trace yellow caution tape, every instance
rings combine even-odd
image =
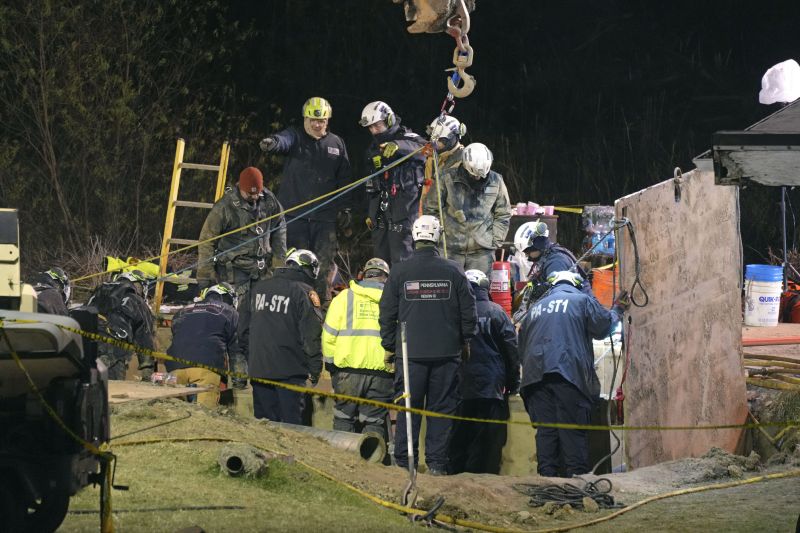
[[[581,207],[573,207],[559,206],[555,206],[554,209],[555,211],[568,212],[568,213],[581,214],[583,213],[583,208]]]
[[[129,351],[147,355],[160,359],[175,362],[195,368],[202,368],[220,374],[239,379],[248,379],[253,382],[274,386],[297,392],[365,405],[369,405],[396,411],[409,412],[416,415],[456,420],[469,422],[528,426],[534,428],[538,427],[564,429],[615,431],[660,431],[664,430],[681,431],[733,429],[751,429],[761,427],[800,427],[800,420],[796,421],[684,426],[665,426],[651,425],[629,426],[616,426],[563,423],[528,422],[519,420],[504,420],[467,417],[437,412],[364,398],[318,390],[314,388],[256,377],[203,364],[94,333],[84,331],[80,329],[56,324],[59,328],[93,340],[115,346]],[[19,323],[39,323],[40,321],[21,319],[10,319]]]

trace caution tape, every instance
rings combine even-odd
[[[637,426],[601,425],[562,423],[550,423],[515,420],[484,419],[436,412],[428,410],[336,393],[317,390],[318,389],[253,376],[207,365],[140,346],[102,335],[63,325],[55,324],[59,328],[92,340],[115,346],[129,351],[151,356],[155,358],[174,362],[196,368],[202,368],[218,374],[240,379],[247,379],[253,382],[277,387],[300,393],[329,398],[342,401],[372,406],[424,416],[469,422],[508,425],[520,425],[535,428],[547,428],[604,431],[682,431],[738,429],[754,429],[760,427],[800,427],[800,420],[794,421],[682,426],[641,425]],[[21,319],[6,319],[20,323],[40,323],[40,321]]]
[[[279,212],[264,218],[213,237],[170,251],[165,254],[161,254],[140,260],[143,261],[150,261],[159,260],[168,256],[179,253],[242,231],[257,225],[280,217],[303,208],[307,206],[356,187],[377,176],[381,173],[401,164],[423,150],[424,146],[422,146],[375,172],[352,182],[339,188],[289,208],[286,208]],[[75,283],[114,272],[114,270],[107,270],[79,277],[72,280]]]

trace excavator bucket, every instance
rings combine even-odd
[[[407,22],[413,23],[407,27],[408,33],[438,33],[447,30],[447,21],[457,15],[462,1],[469,13],[475,10],[475,0],[392,0],[396,4],[403,3]]]

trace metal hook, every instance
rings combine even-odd
[[[467,35],[470,28],[470,15],[463,0],[458,0],[454,15],[447,19],[446,24],[446,32],[454,38],[460,51],[465,52],[469,44]]]
[[[475,78],[460,68],[449,69],[450,70],[456,70],[461,81],[462,82],[461,87],[457,87],[452,76],[447,79],[447,85],[449,93],[458,98],[464,98],[470,95],[474,90],[476,82]]]
[[[466,44],[464,49],[462,50],[458,47],[454,50],[452,62],[455,67],[463,70],[471,66],[473,62],[474,54],[473,48],[468,44]]]

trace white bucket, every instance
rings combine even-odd
[[[744,324],[747,326],[778,326],[780,303],[782,288],[782,281],[774,281],[768,282],[745,279],[745,303]]]

